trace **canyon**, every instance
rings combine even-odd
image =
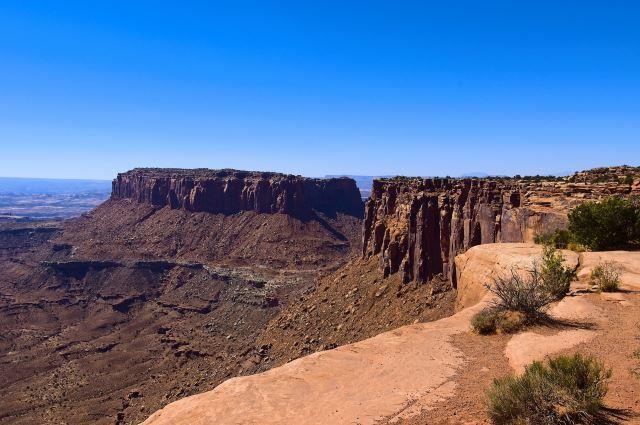
[[[75,219],[51,222],[5,223],[0,230],[0,423],[139,423],[168,404],[150,423],[164,417],[195,423],[223,423],[236,415],[256,415],[256,423],[265,423],[263,402],[280,394],[264,395],[280,378],[285,384],[311,366],[342,373],[347,380],[365,370],[375,374],[379,369],[360,369],[360,365],[381,359],[388,377],[406,368],[396,379],[409,395],[422,388],[414,379],[403,380],[410,364],[445,379],[461,365],[453,357],[441,372],[439,364],[419,364],[420,355],[455,356],[456,348],[439,353],[427,347],[416,348],[415,357],[391,350],[384,339],[398,342],[396,328],[406,348],[418,340],[431,341],[431,333],[453,320],[455,331],[442,331],[443,342],[466,334],[468,314],[483,298],[481,264],[494,271],[505,267],[508,258],[530,261],[540,248],[530,244],[536,235],[566,227],[568,210],[584,201],[613,196],[631,197],[640,194],[640,170],[623,166],[582,171],[566,178],[536,177],[451,179],[398,177],[375,180],[369,199],[363,204],[356,183],[350,178],[315,179],[278,173],[232,170],[136,169],[120,174],[113,180],[110,200]],[[212,390],[232,411],[201,417],[187,416],[171,402]],[[392,415],[408,398],[386,399],[385,386],[373,387],[363,403],[375,399],[388,407],[366,418]],[[307,383],[319,391],[331,384],[317,372]],[[293,405],[271,417],[276,423],[307,411],[291,412]],[[475,253],[474,264],[463,261],[465,252]],[[278,378],[282,366],[293,374]],[[349,414],[359,415],[358,406],[350,406]],[[225,388],[247,400],[231,397]],[[397,353],[407,364],[392,359]],[[472,250],[482,244],[489,251]]]
[[[90,212],[68,221],[5,223],[0,230],[0,423],[137,423],[168,402],[212,387],[228,378],[267,369],[278,359],[268,357],[269,346],[258,342],[259,335],[279,311],[360,250],[361,198],[355,183],[349,179],[312,179],[287,175],[226,170],[151,170],[124,172],[114,180],[111,198]],[[176,192],[163,190],[168,187],[181,188]],[[180,199],[181,204],[172,204],[171,199]]]

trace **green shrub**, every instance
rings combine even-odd
[[[510,270],[509,274],[496,276],[485,287],[496,296],[492,306],[479,312],[472,318],[471,326],[474,331],[480,334],[490,334],[498,331],[506,333],[516,332],[524,326],[541,318],[544,314],[544,309],[551,303],[564,297],[569,290],[570,284],[576,277],[576,272],[563,265],[564,258],[561,253],[551,246],[545,246],[541,263],[534,263],[532,268],[523,273],[514,268]]]
[[[484,335],[492,334],[497,332],[506,333],[514,333],[521,329],[527,322],[527,318],[524,314],[512,311],[508,311],[493,307],[484,309],[472,317],[471,324],[472,330],[479,334]]]
[[[521,376],[510,376],[495,380],[492,387],[487,393],[487,405],[490,418],[496,424],[539,424],[543,425],[585,423],[597,423],[596,419],[603,408],[603,399],[607,392],[607,381],[611,376],[611,371],[606,369],[600,361],[577,354],[573,356],[560,356],[550,360],[546,364],[535,362],[528,366]]]
[[[586,202],[573,209],[569,214],[569,229],[575,241],[593,250],[627,249],[637,245],[640,240],[640,204],[637,199],[626,200],[614,197],[610,197],[600,202]]]
[[[615,262],[610,261],[606,262],[603,262],[594,267],[590,275],[592,285],[597,287],[599,291],[606,292],[615,292],[619,290],[621,269]]]
[[[561,249],[566,249],[569,244],[573,242],[571,234],[568,230],[564,229],[557,229],[555,231],[537,235],[534,238],[534,243],[544,245],[549,245]]]
[[[563,265],[564,258],[562,254],[552,246],[548,245],[543,248],[542,260],[540,268],[541,280],[541,290],[549,295],[555,300],[561,300],[569,291],[571,282],[577,278],[576,271]]]
[[[625,176],[623,183],[628,185],[632,185],[634,182],[634,180],[633,175],[629,174]]]
[[[534,263],[533,267],[524,273],[520,273],[516,269],[512,269],[508,275],[502,275],[494,277],[491,284],[485,285],[488,290],[496,295],[493,308],[504,311],[516,311],[524,314],[531,319],[542,314],[544,308],[553,302],[563,298],[569,290],[569,286],[576,277],[575,271],[564,266],[562,254],[552,247],[548,246],[544,248],[541,263]]]
[[[491,334],[496,332],[497,328],[498,317],[499,313],[497,309],[487,308],[479,312],[474,315],[471,321],[471,326],[472,330],[479,334],[484,335]]]

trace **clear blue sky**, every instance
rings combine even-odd
[[[317,175],[347,173],[356,174],[453,175],[481,170],[493,174],[545,173],[624,163],[640,166],[640,7],[638,1],[477,1],[363,2],[125,1],[14,1],[0,4],[0,176],[107,178],[135,166],[228,167]]]

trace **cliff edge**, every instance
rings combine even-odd
[[[358,217],[362,217],[362,203],[359,191],[354,180],[349,178],[316,179],[270,172],[258,172],[234,170],[137,168],[118,175],[112,184],[112,199],[121,199],[126,198],[156,206],[169,206],[173,209],[184,209],[188,211],[233,214],[242,211],[254,211],[260,213],[283,213],[292,215],[309,214],[313,209],[330,215],[339,212]]]

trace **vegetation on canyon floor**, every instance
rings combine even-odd
[[[558,356],[545,363],[537,361],[526,367],[524,373],[518,376],[512,375],[500,379],[496,379],[487,393],[487,404],[489,417],[496,424],[562,424],[601,423],[604,406],[603,400],[608,390],[607,382],[613,374],[598,359],[578,354],[571,356]]]

